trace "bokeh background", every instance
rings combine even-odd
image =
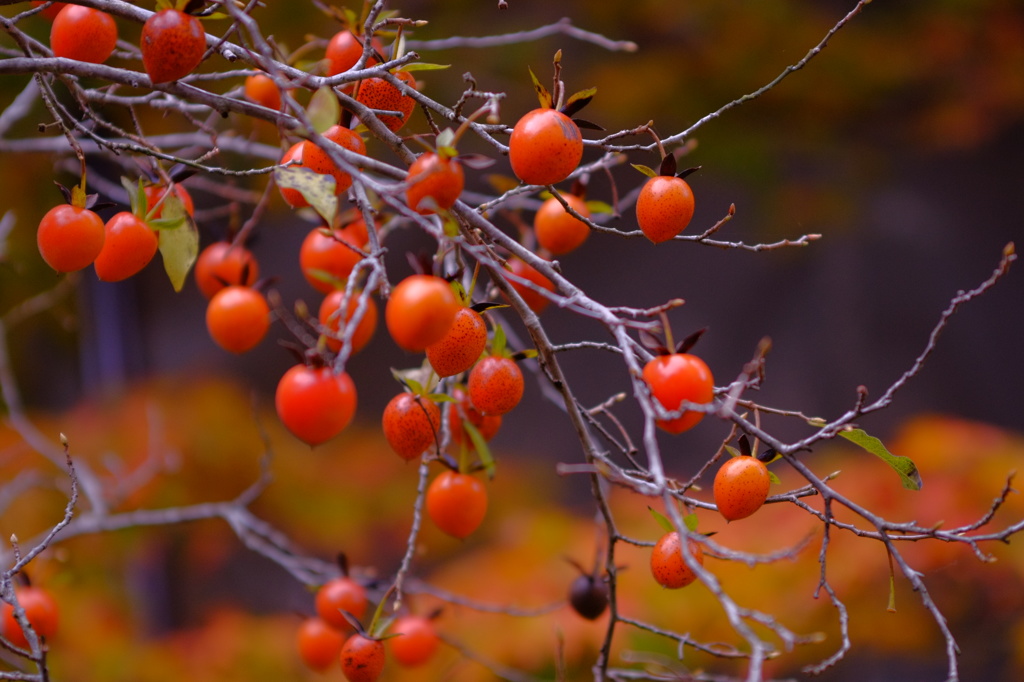
[[[698,349],[723,384],[737,374],[765,335],[773,345],[759,402],[829,418],[851,407],[859,384],[877,397],[912,363],[951,297],[987,278],[1006,243],[1024,237],[1024,7],[1010,0],[938,0],[928,3],[871,3],[818,56],[772,91],[701,127],[686,162],[703,167],[691,180],[698,202],[691,232],[711,227],[734,203],[738,212],[719,237],[753,244],[820,233],[814,245],[756,253],[679,243],[660,246],[598,234],[561,262],[566,275],[603,304],[644,307],[682,296],[688,303],[671,315],[678,334],[708,327]],[[229,497],[253,480],[262,448],[252,405],[274,448],[275,481],[256,508],[312,553],[328,557],[343,548],[358,564],[394,571],[407,533],[416,473],[388,452],[376,432],[378,415],[394,391],[385,369],[419,364],[381,333],[348,367],[361,392],[357,426],[312,453],[275,424],[272,389],[293,358],[271,339],[241,358],[223,352],[205,335],[203,300],[191,281],[176,295],[156,262],[127,283],[102,284],[87,272],[53,309],[17,325],[8,338],[25,401],[48,431],[72,434],[78,456],[119,469],[145,460],[151,438],[173,453],[160,476],[125,505],[161,506]],[[421,74],[425,91],[443,103],[455,102],[470,71],[481,89],[507,92],[501,115],[510,122],[535,105],[527,65],[546,81],[558,48],[569,90],[598,87],[585,116],[613,132],[651,121],[667,137],[743,94],[756,90],[806,54],[854,2],[796,0],[749,3],[729,0],[537,3],[452,0],[401,4],[403,15],[430,20],[412,36],[417,41],[520,31],[569,17],[577,27],[639,44],[638,52],[613,52],[563,36],[486,49],[419,49],[424,59],[453,67]],[[166,531],[141,530],[76,540],[39,562],[38,573],[67,603],[65,629],[50,661],[61,679],[317,679],[298,665],[290,639],[311,594],[274,566],[247,553],[221,523],[209,522]],[[879,461],[839,445],[806,455],[817,471],[843,470],[838,487],[894,517],[951,524],[980,516],[1024,458],[1021,405],[1024,280],[1017,271],[953,318],[923,372],[898,393],[894,405],[861,424],[921,467],[925,490],[908,493]],[[420,566],[431,581],[492,603],[540,606],[561,599],[574,571],[561,557],[591,562],[595,539],[587,482],[554,475],[553,463],[579,461],[579,446],[567,421],[534,382],[492,445],[501,460],[487,528],[463,545],[426,530]],[[888,590],[884,552],[872,543],[838,535],[829,564],[851,612],[855,652],[822,680],[943,679],[944,661],[937,629],[903,583],[895,615],[884,611]],[[1024,669],[1021,589],[1024,559],[1011,542],[994,565],[982,565],[962,546],[912,549],[964,649],[962,679],[1016,680]],[[73,183],[64,157],[9,152],[0,139],[1,210],[17,216],[0,268],[0,313],[58,281],[35,252],[34,225],[58,197],[51,180]],[[561,609],[538,619],[483,616],[450,607],[442,621],[451,634],[488,658],[552,679],[557,633],[564,637],[571,680],[587,678],[587,659],[602,631]],[[825,631],[826,642],[782,658],[775,674],[802,676],[800,665],[828,655],[837,646],[834,609],[814,594],[818,533],[797,561],[750,570],[716,561],[713,568],[743,602],[769,610],[797,631]],[[665,594],[647,579],[643,554],[623,553],[625,611],[710,640],[731,638],[708,593]],[[310,226],[276,201],[251,246],[285,300],[320,301],[302,278],[294,255]],[[751,523],[718,528],[714,517],[703,520],[729,547],[770,551],[797,543],[814,530],[806,515],[775,504]],[[577,394],[590,405],[629,387],[621,364],[597,350],[562,355]],[[270,3],[255,14],[277,41],[292,47],[335,30],[304,3]],[[688,475],[716,449],[728,425],[708,422],[684,436],[662,439],[671,474]],[[0,535],[30,536],[50,522],[64,499],[53,489],[20,497],[3,511]],[[542,317],[554,341],[607,340],[602,329],[556,308]],[[226,234],[223,200],[191,179],[204,244]],[[492,673],[450,651],[421,679],[492,679]],[[642,499],[617,495],[616,510],[636,537],[657,537]],[[670,643],[624,630],[616,647],[672,656]],[[40,463],[5,433],[4,476]],[[404,251],[431,246],[412,232],[396,235],[390,262],[404,274]],[[622,196],[643,178],[627,166],[611,174]],[[27,78],[0,78],[0,106],[10,102]],[[783,419],[769,424],[784,439],[798,439],[807,428]],[[732,664],[687,655],[686,665],[729,673]],[[272,132],[232,119],[233,130],[275,143]],[[36,136],[42,108],[7,136]],[[589,196],[610,200],[610,178],[594,176]],[[624,231],[636,229],[629,209],[605,222]],[[635,433],[640,413],[624,403],[617,413]],[[996,525],[1022,517],[1015,495]],[[47,24],[37,17],[24,26],[45,41]],[[143,118],[153,132],[181,121]],[[122,39],[136,41],[139,27],[121,23]],[[488,191],[483,175],[470,181],[470,191]],[[655,154],[637,154],[629,161],[655,165]],[[406,130],[428,129],[419,111]],[[370,143],[370,153],[389,158],[383,146]],[[486,173],[509,173],[502,159]],[[490,151],[468,139],[465,151]],[[90,635],[73,632],[84,618]],[[778,467],[785,484],[799,483]]]

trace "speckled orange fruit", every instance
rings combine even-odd
[[[688,183],[681,178],[670,176],[658,176],[649,179],[640,191],[636,205],[636,215],[638,224],[645,235],[654,243],[659,243],[673,238],[688,226],[694,213],[694,197]]]
[[[579,128],[569,117],[554,109],[540,108],[528,112],[515,125],[509,141],[509,158],[514,174],[526,184],[545,185],[557,183],[569,176],[578,166],[583,154],[583,140]]]
[[[468,307],[463,307],[456,314],[452,325],[444,337],[426,348],[426,355],[435,372],[441,377],[452,376],[466,371],[477,361],[484,350],[487,340],[487,331],[485,322],[480,314]]]
[[[472,475],[446,471],[435,478],[428,488],[425,499],[427,513],[435,525],[446,534],[459,539],[464,539],[479,527],[485,517],[488,502],[486,489],[483,483]]]
[[[373,297],[368,297],[365,312],[352,334],[351,343],[351,352],[355,353],[363,349],[371,339],[375,331],[379,315],[378,307]],[[344,289],[335,289],[322,302],[318,312],[318,320],[325,328],[339,336],[342,332],[342,317],[338,312],[344,298]],[[358,308],[359,292],[355,291],[349,300],[344,317],[344,324],[348,325]],[[331,350],[337,352],[341,349],[343,343],[337,338],[327,337],[326,344]]]
[[[550,197],[541,206],[535,215],[534,228],[537,241],[539,245],[555,256],[566,254],[581,246],[590,234],[589,226],[569,213],[555,197]],[[590,218],[590,212],[583,198],[565,193],[563,197],[568,205],[583,217]]]
[[[144,67],[153,84],[175,81],[189,74],[199,65],[206,50],[205,32],[200,21],[195,17],[175,9],[165,9],[151,15],[144,23],[140,42],[140,47]]]
[[[371,109],[402,112],[402,118],[390,115],[379,115],[379,119],[393,133],[405,125],[416,106],[416,102],[411,97],[404,95],[398,88],[388,81],[381,78],[370,78],[361,82],[358,88],[356,100]],[[416,89],[415,78],[410,72],[398,71],[393,74],[410,87]]]
[[[467,387],[468,393],[473,406],[485,415],[504,415],[517,406],[524,394],[524,379],[521,371],[515,361],[510,358],[490,356],[479,361],[470,372]]]
[[[350,682],[375,682],[382,673],[386,662],[385,648],[383,642],[358,634],[354,634],[344,643],[340,656],[341,668],[346,679]]]
[[[771,481],[767,466],[754,456],[738,456],[730,459],[724,463],[715,476],[713,487],[713,496],[719,511],[726,520],[733,521],[751,516],[763,505],[768,495]]]
[[[685,587],[696,580],[696,573],[685,563],[680,550],[680,539],[678,533],[673,531],[666,534],[659,539],[652,551],[650,563],[652,575],[657,582],[666,588],[675,589]],[[703,550],[699,543],[691,541],[688,543],[689,551],[699,565],[703,566]]]
[[[314,144],[310,144],[303,153],[302,164],[317,173],[332,175],[336,180],[335,194],[340,195],[352,185],[352,178],[350,174],[340,169],[331,159],[325,150]],[[322,133],[323,137],[357,154],[366,156],[366,147],[362,137],[348,128],[340,125],[334,125]]]
[[[410,460],[418,457],[433,446],[440,428],[440,408],[431,400],[423,396],[418,396],[408,392],[397,394],[386,406],[382,418],[382,426],[385,437],[392,449],[405,460]]]
[[[424,215],[434,214],[438,210],[449,210],[458,199],[464,187],[464,170],[457,159],[445,157],[433,152],[426,152],[418,157],[410,166],[407,177],[409,185],[406,191],[407,206]]]
[[[475,427],[485,441],[489,441],[499,432],[502,422],[502,415],[483,415],[473,407],[467,395],[460,388],[454,388],[451,395],[456,402],[449,406],[448,421],[452,444],[465,444],[472,447],[472,441],[462,421],[467,421]]]

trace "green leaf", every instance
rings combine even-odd
[[[129,197],[130,210],[135,216],[144,218],[149,209],[146,203],[143,177],[139,177],[136,183],[123,175],[120,182],[125,189]]]
[[[496,469],[495,461],[487,443],[478,429],[471,423],[467,420],[463,420],[463,427],[469,436],[478,455],[489,479],[493,480]]]
[[[341,111],[337,97],[330,87],[321,87],[313,94],[307,107],[306,112],[314,130],[318,133],[322,133],[339,122]]]
[[[553,101],[551,93],[547,89],[538,79],[532,70],[528,67],[531,79],[539,100],[541,108],[553,108]]]
[[[738,457],[743,455],[733,446],[729,445],[725,445],[724,448],[728,453],[732,457]]]
[[[687,515],[683,518],[684,523],[688,530],[692,532],[697,532],[698,526],[698,519],[697,514],[694,512]]]
[[[444,70],[449,68],[452,66],[448,64],[425,63],[421,62],[414,62],[402,66],[399,70],[408,72],[421,71],[429,71]]]
[[[614,214],[614,208],[606,202],[595,200],[589,200],[585,202],[585,204],[591,214]]]
[[[639,164],[631,164],[632,167],[647,176],[652,178],[658,176],[658,173],[656,171],[645,165]]]
[[[672,532],[675,530],[671,521],[663,514],[659,512],[652,507],[648,506],[649,511],[661,527],[667,532]]]
[[[294,189],[300,192],[306,200],[313,208],[329,225],[333,224],[338,208],[338,201],[335,192],[335,178],[329,174],[319,174],[305,168],[293,166],[284,168],[276,168],[274,173],[275,180],[281,187]]]
[[[506,336],[501,325],[499,324],[495,324],[491,344],[491,354],[497,357],[503,357],[506,348],[507,342]]]
[[[199,249],[199,234],[195,223],[185,210],[181,201],[174,194],[170,194],[163,200],[162,218],[160,222],[165,224],[158,231],[158,243],[165,270],[176,292],[180,292],[184,285],[187,276],[198,255]]]
[[[775,473],[770,470],[768,472],[771,484],[781,485],[781,481]]]
[[[892,455],[880,440],[868,434],[860,428],[841,431],[839,435],[882,459],[899,474],[904,488],[911,490],[920,490],[923,484],[920,474],[914,462],[909,457]]]

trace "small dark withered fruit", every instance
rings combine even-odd
[[[589,574],[583,574],[574,579],[570,587],[569,601],[574,610],[583,617],[589,620],[594,620],[601,616],[607,608],[609,601],[608,587],[604,580]]]

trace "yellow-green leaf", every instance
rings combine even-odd
[[[442,70],[450,68],[451,64],[422,63],[424,62],[414,62],[402,66],[400,70],[408,72],[421,71]]]
[[[329,174],[319,174],[302,167],[275,168],[275,179],[280,187],[294,189],[301,193],[310,205],[329,225],[333,224],[338,210],[338,202],[335,193],[335,178]]]
[[[851,429],[842,431],[838,434],[869,452],[879,457],[895,470],[900,477],[904,488],[911,490],[920,490],[923,484],[920,474],[915,464],[909,457],[892,455],[880,440],[868,434],[861,429]]]
[[[187,214],[181,201],[172,193],[164,198],[161,219],[162,229],[158,230],[158,243],[165,270],[176,292],[180,292],[184,285],[187,276],[198,255],[199,249],[199,236],[197,227],[191,217]]]
[[[538,79],[532,70],[528,66],[528,68],[533,85],[538,97],[541,108],[552,108],[553,104],[552,94],[547,89]]]
[[[652,178],[658,176],[658,173],[656,171],[645,165],[639,164],[631,164],[632,167],[647,176]]]
[[[337,97],[331,88],[321,87],[312,96],[306,112],[314,130],[318,133],[322,133],[339,122],[341,112]]]

